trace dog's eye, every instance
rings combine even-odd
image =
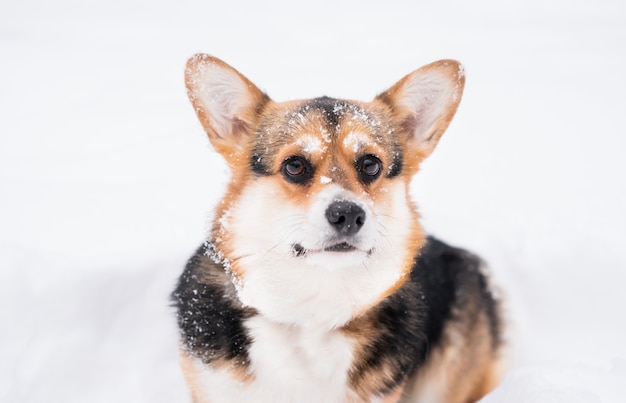
[[[292,176],[299,176],[305,173],[306,170],[304,162],[300,159],[295,158],[285,162],[284,166],[284,170],[287,175]]]
[[[375,180],[380,174],[382,170],[382,162],[376,156],[372,155],[365,155],[358,159],[356,164],[356,168],[359,174],[361,180],[365,183],[369,183]]]
[[[307,182],[312,178],[313,170],[311,164],[307,160],[302,157],[298,156],[293,156],[286,159],[283,163],[282,167],[282,171],[284,175],[287,180],[293,183],[299,184],[303,184]]]

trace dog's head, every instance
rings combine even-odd
[[[424,238],[417,215],[408,195],[409,184],[421,161],[431,153],[455,113],[463,91],[464,77],[462,66],[451,60],[438,61],[412,72],[370,102],[362,102],[323,98],[279,103],[273,101],[240,73],[220,60],[206,55],[196,55],[187,62],[186,83],[189,96],[214,148],[224,156],[231,170],[232,177],[226,194],[217,211],[211,239],[215,253],[232,272],[241,301],[277,321],[330,328],[340,326],[390,294],[406,280]]]

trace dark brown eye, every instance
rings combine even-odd
[[[293,176],[297,176],[303,174],[305,170],[305,166],[303,162],[299,160],[292,160],[285,164],[285,171],[288,175]]]
[[[312,178],[313,174],[313,169],[311,165],[305,158],[298,156],[293,156],[288,158],[283,162],[282,169],[283,174],[285,178],[289,181],[293,183],[300,184],[304,184]]]
[[[370,176],[374,176],[378,174],[380,171],[380,163],[381,162],[376,159],[372,158],[365,158],[362,162],[362,172]]]
[[[357,170],[359,174],[361,180],[365,183],[369,183],[375,180],[380,174],[382,170],[382,162],[376,156],[372,155],[365,155],[358,159],[356,165]]]

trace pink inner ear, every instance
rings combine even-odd
[[[411,141],[415,141],[419,145],[427,145],[436,135],[438,131],[436,130],[432,130],[434,126],[429,124],[426,128],[421,119],[419,114],[412,114],[404,119],[401,123],[402,130],[409,134],[408,135]]]
[[[231,122],[232,131],[233,135],[239,136],[245,134],[248,128],[248,125],[242,120],[236,117],[232,117],[231,119],[232,123]]]
[[[451,118],[450,111],[456,107],[456,99],[454,99],[455,85],[447,76],[438,72],[431,71],[414,77],[406,83],[400,101],[408,111],[409,115],[401,122],[402,126],[410,135],[411,141],[420,148],[432,151],[442,131],[437,129],[442,118],[447,119]],[[448,126],[446,121],[443,126]]]
[[[206,55],[196,55],[189,60],[186,71],[186,82],[189,97],[214,147],[220,151],[224,151],[230,156],[233,150],[243,150],[247,145],[247,136],[251,123],[247,120],[253,118],[258,111],[259,106],[268,102],[269,98],[253,84],[233,68],[220,60]]]
[[[413,136],[415,132],[417,127],[420,123],[420,122],[416,114],[412,114],[403,119],[403,120],[400,125],[403,131],[407,133],[411,136]]]
[[[240,123],[236,116],[244,110],[250,102],[250,92],[244,78],[227,66],[217,63],[212,58],[197,58],[190,61],[195,64],[189,65],[186,71],[187,84],[190,98],[196,108],[204,113],[212,130],[217,137],[223,139],[237,130]]]

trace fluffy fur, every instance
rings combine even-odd
[[[223,199],[218,206],[210,237],[189,261],[173,294],[181,335],[181,362],[194,402],[375,402],[408,401],[431,402],[472,402],[494,387],[498,374],[501,326],[498,308],[482,272],[483,263],[476,256],[424,235],[407,188],[421,161],[431,153],[452,118],[461,99],[464,82],[462,65],[447,59],[417,69],[369,103],[326,98],[276,103],[236,70],[214,57],[196,54],[188,63],[185,75],[189,96],[213,146],[224,156],[233,174]]]

